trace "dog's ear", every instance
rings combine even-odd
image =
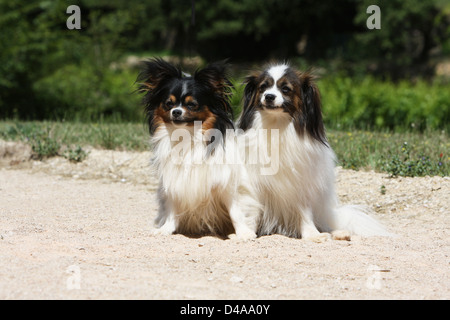
[[[214,93],[215,97],[222,102],[221,104],[223,108],[226,112],[232,116],[232,109],[229,102],[232,94],[233,85],[229,79],[228,75],[228,71],[229,65],[226,60],[211,63],[202,69],[196,71],[193,77],[195,81],[204,85],[210,90]]]
[[[141,63],[141,71],[137,79],[139,86],[138,90],[141,92],[144,92],[152,94],[164,85],[168,81],[175,78],[181,78],[182,76],[181,70],[160,58],[153,58],[155,59],[146,60]]]
[[[239,123],[239,128],[246,130],[250,127],[253,121],[254,112],[257,105],[257,93],[258,79],[260,75],[259,73],[254,73],[247,76],[244,81],[245,86],[243,98],[244,99],[243,108]]]
[[[229,66],[227,60],[223,60],[209,64],[202,69],[196,71],[194,75],[194,79],[199,82],[207,86],[211,89],[216,93],[221,94],[226,96],[230,96],[232,92],[233,85],[229,79],[227,74]]]
[[[244,81],[245,88],[244,91],[244,109],[246,109],[250,107],[254,104],[256,98],[257,88],[257,84],[258,86],[257,80],[259,76],[260,75],[255,73],[246,77]]]
[[[315,80],[314,76],[309,72],[299,74],[300,83],[301,85],[302,111],[300,124],[302,124],[302,129],[306,129],[306,132],[312,137],[327,146],[327,142],[324,125],[322,117],[320,92],[318,88],[314,80]]]
[[[138,83],[138,91],[145,93],[142,102],[145,107],[145,111],[149,126],[150,135],[154,133],[158,125],[158,120],[155,116],[155,109],[161,104],[163,90],[166,84],[173,79],[181,79],[182,75],[181,70],[160,58],[154,58],[154,59],[143,61],[141,64],[141,71],[137,78],[136,82]]]

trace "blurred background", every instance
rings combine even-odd
[[[139,61],[144,58],[159,56],[180,65],[189,72],[213,60],[230,58],[236,93],[232,102],[238,114],[242,92],[242,79],[248,71],[271,60],[287,60],[301,69],[314,68],[322,95],[324,116],[327,125],[335,128],[440,129],[448,131],[450,115],[450,1],[446,0],[244,0],[128,0],[50,1],[36,0],[20,1],[0,0],[0,119],[78,121],[143,121],[144,115],[135,83]],[[65,12],[69,5],[78,5],[81,10],[81,30],[67,30],[66,22],[70,15]],[[365,24],[371,14],[366,13],[367,7],[374,4],[381,8],[381,30],[369,30]]]

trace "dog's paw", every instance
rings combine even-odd
[[[163,227],[157,228],[152,230],[151,233],[152,236],[169,236],[173,234],[173,232],[172,230],[168,228],[164,228],[164,225]]]
[[[250,230],[245,230],[247,231],[242,231],[238,232],[235,234],[231,234],[228,236],[231,240],[239,242],[244,242],[248,241],[255,240],[257,236],[254,232]]]
[[[330,233],[322,232],[324,233],[313,234],[315,235],[309,235],[305,237],[303,237],[303,239],[317,243],[322,243],[327,241],[331,239],[332,237]]]
[[[236,236],[236,238],[242,241],[247,241],[256,239],[257,235],[252,231],[248,230],[250,231],[242,232],[238,233]]]
[[[339,240],[350,241],[351,239],[351,235],[349,231],[345,230],[336,230],[332,232],[331,231],[331,236],[333,240]]]

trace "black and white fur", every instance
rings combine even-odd
[[[264,70],[255,72],[247,77],[245,83],[243,112],[239,120],[239,127],[249,134],[262,129],[278,131],[279,141],[278,170],[275,174],[262,175],[258,164],[248,164],[249,175],[256,190],[263,208],[258,228],[258,235],[265,235],[277,233],[292,237],[313,239],[327,237],[329,232],[340,230],[346,230],[352,234],[367,236],[390,234],[378,222],[366,214],[368,210],[360,206],[339,206],[334,184],[335,180],[334,170],[336,158],[326,139],[321,110],[320,94],[311,74],[299,72],[284,62],[271,65]],[[271,139],[255,139],[252,135],[249,139],[250,155],[260,149],[270,150]]]
[[[145,105],[151,137],[151,146],[153,154],[152,167],[159,182],[159,186],[157,195],[159,204],[155,234],[167,235],[177,233],[193,236],[213,235],[225,238],[229,235],[235,233],[237,238],[246,240],[254,238],[260,209],[256,194],[249,180],[244,166],[238,157],[231,163],[225,158],[230,154],[236,155],[237,146],[234,134],[226,134],[228,130],[234,133],[234,128],[229,100],[231,84],[226,75],[226,65],[222,63],[213,63],[198,71],[192,76],[183,74],[180,69],[160,59],[154,59],[143,62],[143,67],[138,79],[140,91],[145,93],[143,101]]]

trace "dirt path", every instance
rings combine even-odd
[[[357,172],[338,169],[338,192],[342,203],[368,204],[376,211],[376,215],[398,238],[369,238],[353,237],[351,241],[332,241],[316,243],[274,235],[243,243],[209,237],[193,239],[182,236],[151,237],[152,221],[157,211],[154,199],[155,182],[151,180],[148,165],[149,153],[140,153],[93,150],[83,163],[73,165],[62,158],[53,158],[44,162],[22,161],[27,155],[26,147],[0,141],[0,246],[0,299],[108,299],[112,298],[141,299],[422,299],[450,299],[450,179],[437,177],[389,179],[385,175],[372,172]],[[386,191],[384,195],[379,191],[383,184]]]

